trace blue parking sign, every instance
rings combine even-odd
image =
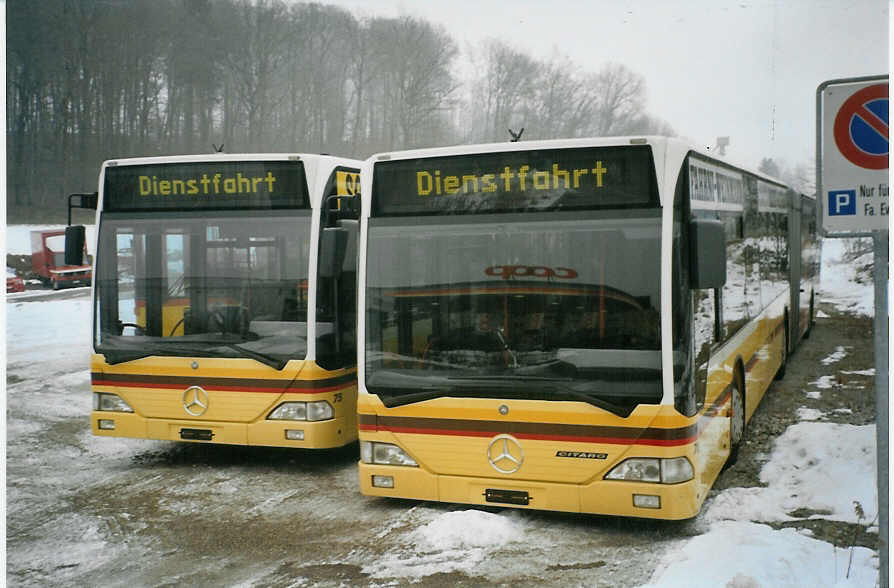
[[[856,190],[836,190],[828,192],[828,216],[837,216],[856,215]]]

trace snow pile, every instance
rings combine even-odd
[[[443,514],[419,529],[415,534],[422,544],[430,549],[443,551],[453,549],[499,547],[509,542],[521,539],[521,529],[517,523],[504,516],[476,510],[467,510]]]
[[[877,558],[871,550],[860,547],[854,549],[849,578],[847,570],[850,551],[809,537],[793,529],[775,530],[768,526],[745,521],[722,521],[712,525],[710,532],[691,539],[679,549],[671,549],[653,575],[649,586],[662,587],[712,588],[725,586],[736,588],[821,586],[874,587],[877,576]]]
[[[874,315],[874,290],[871,279],[865,274],[865,267],[874,263],[870,245],[866,247],[870,250],[852,261],[846,258],[849,239],[823,239],[821,282],[818,294],[818,301],[833,304],[841,310],[870,316]]]
[[[478,566],[493,553],[509,543],[524,540],[524,530],[515,513],[506,515],[489,513],[475,509],[443,513],[404,536],[404,545],[389,556],[380,558],[374,564],[364,567],[364,572],[378,578],[419,578],[439,573],[483,571]]]
[[[877,513],[876,495],[876,425],[857,426],[845,424],[804,422],[789,427],[776,442],[772,459],[761,469],[760,480],[783,495],[796,496],[798,506],[816,511],[830,511],[821,518],[855,523],[860,522],[854,511],[854,501],[858,501],[871,518]]]
[[[877,511],[876,492],[875,425],[860,426],[830,423],[802,422],[788,428],[776,442],[769,462],[761,469],[760,480],[768,487],[750,488],[733,488],[720,493],[709,506],[704,518],[710,522],[725,520],[745,520],[771,522],[797,520],[789,514],[797,509],[806,509],[815,513],[809,517],[858,523],[853,501],[859,502],[870,520]],[[864,517],[862,524],[870,522]]]

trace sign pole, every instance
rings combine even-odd
[[[889,557],[888,550],[889,528],[889,446],[888,442],[889,420],[888,387],[889,381],[888,338],[889,231],[873,231],[874,261],[874,296],[875,300],[874,335],[876,419],[877,435],[877,477],[879,520],[880,587],[885,588],[889,587]]]
[[[817,212],[824,237],[873,237],[874,309],[873,332],[874,340],[874,389],[876,410],[877,482],[879,537],[879,587],[889,588],[889,504],[888,305],[890,202],[889,193],[889,100],[888,75],[829,80],[817,88],[816,103],[817,133],[816,148]]]

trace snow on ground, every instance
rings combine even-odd
[[[465,572],[471,573],[475,571],[480,574],[488,562],[492,553],[511,543],[529,540],[521,513],[512,511],[496,514],[473,509],[436,514],[431,519],[430,509],[416,507],[409,514],[416,527],[402,538],[400,550],[366,565],[363,572],[379,578],[419,578],[438,573]],[[383,533],[391,532],[390,528]]]
[[[730,586],[738,588],[761,586],[874,586],[877,579],[877,554],[865,548],[848,549],[811,538],[808,531],[775,529],[765,524],[793,520],[791,512],[809,510],[812,517],[866,524],[876,516],[875,481],[875,426],[856,426],[822,422],[823,414],[809,408],[798,411],[803,421],[789,428],[778,440],[759,476],[764,487],[727,489],[705,505],[701,518],[705,533],[673,544],[663,552],[645,553],[641,565],[649,566],[649,556],[661,558],[648,586]],[[420,505],[409,509],[400,519],[386,522],[380,535],[399,538],[400,548],[389,558],[366,559],[364,571],[374,578],[420,578],[435,573],[488,568],[489,554],[522,542],[541,544],[545,554],[555,549],[555,538],[532,526],[529,519],[514,511],[492,513],[473,509],[445,512]],[[23,370],[53,377],[52,386],[80,383],[89,378],[88,361],[92,309],[88,298],[42,302],[9,302],[6,306],[8,356]],[[825,240],[820,300],[845,310],[869,315],[873,310],[872,286],[854,281],[853,265],[842,265],[842,240]],[[66,521],[49,521],[45,524],[64,529],[44,545],[47,560],[58,564],[57,548],[76,545],[81,552],[69,554],[68,560],[101,562],[104,546],[98,532],[74,539],[63,537]],[[86,451],[91,458],[126,460],[144,444],[120,438],[114,447],[85,432],[72,452]],[[826,374],[848,351],[842,347],[817,366],[819,375],[806,396],[835,385],[834,375]],[[47,407],[42,417],[51,420],[89,412],[89,398],[79,398],[63,406]],[[12,447],[8,458],[27,468],[29,458],[52,485],[54,466],[27,454],[20,443]],[[6,238],[9,253],[30,253],[29,233],[34,227],[9,227]],[[36,432],[36,423],[8,408],[9,434],[20,439]],[[8,385],[7,395],[27,393],[40,400],[46,377]],[[28,508],[33,501],[13,484],[6,489],[9,508]],[[56,462],[80,456],[53,455]],[[855,512],[855,501],[866,514],[861,518]],[[89,479],[91,469],[85,468],[82,475]]]
[[[823,375],[817,380],[810,383],[820,389],[828,389],[832,388],[835,384],[836,380],[834,375]]]
[[[837,346],[836,351],[829,356],[820,361],[824,365],[828,365],[839,361],[843,359],[847,356],[847,352],[845,348],[841,346]]]
[[[443,550],[452,549],[475,548],[503,545],[511,541],[523,540],[522,529],[509,518],[480,511],[473,510],[469,511],[446,513],[416,531],[419,546]]]
[[[90,395],[76,394],[67,396],[64,403],[58,402],[60,391],[88,388],[92,315],[90,297],[42,302],[9,302],[5,305],[7,324],[6,336],[7,368],[26,379],[19,382],[6,382],[7,415],[6,422],[8,436],[18,439],[41,432],[46,421],[57,422],[76,417],[81,418],[90,413],[92,400]],[[34,454],[26,445],[11,443],[7,448],[7,460],[18,465],[32,463],[33,467],[40,468],[45,483],[53,483],[55,475],[71,475],[70,468],[53,468],[52,459],[81,459],[85,458],[118,459],[125,463],[140,450],[145,451],[146,445],[139,440],[120,439],[113,446],[104,439],[93,436],[87,428],[76,446],[70,446],[71,456]],[[17,500],[19,491],[14,484],[8,484],[7,504],[10,509],[27,505],[27,501]],[[31,412],[21,412],[26,403],[12,401],[26,395],[41,408],[38,418]],[[80,470],[87,482],[93,475],[88,467]],[[72,480],[59,480],[60,485]]]
[[[815,421],[823,419],[823,414],[820,410],[811,408],[803,407],[798,407],[797,413],[799,420],[806,421]]]
[[[788,514],[796,510],[814,512],[808,517],[871,524],[877,510],[875,480],[875,425],[857,426],[828,423],[803,422],[792,426],[777,440],[772,454],[759,475],[766,487],[728,489],[722,492],[706,505],[701,519],[709,524],[707,532],[668,550],[653,575],[649,586],[673,587],[726,586],[741,588],[792,586],[833,586],[874,587],[878,576],[878,558],[874,551],[860,547],[850,549],[810,538],[810,530],[778,529],[759,523],[800,520]],[[857,503],[866,514],[860,517],[856,512]]]
[[[848,578],[849,551],[812,538],[794,529],[775,530],[768,526],[745,521],[722,521],[714,524],[709,532],[686,542],[679,550],[671,549],[655,573],[651,586],[662,587],[712,588],[725,586],[735,588],[826,586],[868,587],[875,586],[877,575],[875,554],[871,550],[860,547],[853,550],[853,557]]]
[[[874,312],[874,290],[871,282],[864,274],[862,282],[858,278],[859,269],[872,264],[873,255],[871,246],[867,246],[868,251],[851,262],[845,259],[847,245],[852,239],[823,239],[822,246],[821,285],[818,294],[818,301],[834,304],[839,310],[872,316]]]
[[[811,517],[855,523],[867,523],[874,518],[877,511],[876,496],[875,425],[862,426],[817,422],[802,422],[788,428],[776,441],[770,460],[761,468],[760,479],[766,487],[728,489],[721,493],[710,503],[704,516],[708,522],[724,520],[771,522],[795,520],[789,513],[799,509],[807,509],[815,513]],[[859,503],[866,516],[858,517],[855,513],[854,501]]]
[[[31,365],[30,370],[46,373],[48,369],[62,373],[69,373],[69,367],[73,365],[85,369],[89,364],[92,317],[92,306],[89,297],[62,300],[55,300],[50,303],[32,302],[10,302],[6,305],[7,319],[6,339],[8,357],[17,364],[10,363],[7,367],[19,364]],[[70,344],[59,345],[60,340]]]

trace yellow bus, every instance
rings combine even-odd
[[[359,161],[311,154],[221,154],[123,159],[105,162],[100,171],[98,196],[81,201],[97,205],[97,239],[94,274],[94,332],[91,374],[94,404],[90,419],[94,435],[210,443],[310,448],[336,448],[356,441],[356,277],[359,204]],[[78,241],[75,229],[66,243]]]
[[[795,345],[811,325],[819,265],[814,203],[772,178],[727,163],[679,141],[658,136],[521,142],[396,152],[372,156],[363,165],[364,200],[361,226],[359,306],[366,315],[358,328],[359,485],[365,495],[664,519],[695,517],[724,464],[735,458],[749,419]]]

